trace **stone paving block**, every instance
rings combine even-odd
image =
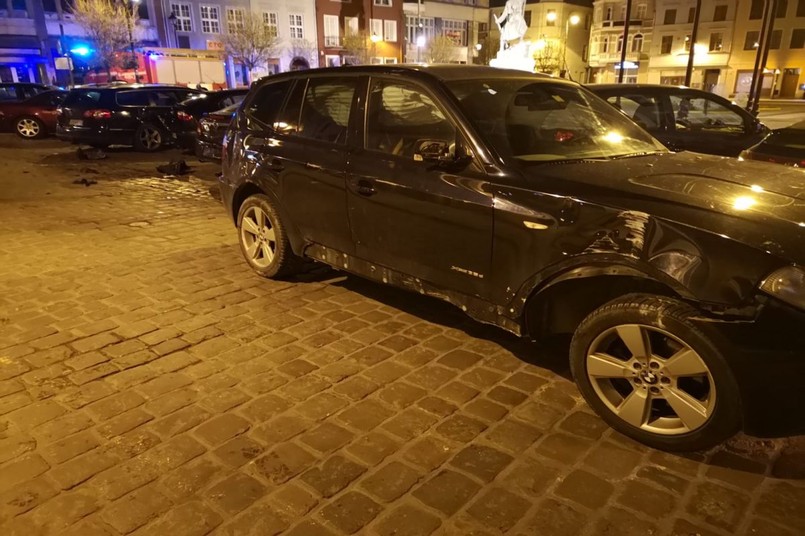
[[[709,466],[706,472],[707,476],[744,489],[751,492],[763,482],[766,465],[758,461],[749,459],[727,451],[722,450],[713,454],[709,461]],[[805,452],[803,455],[799,463],[805,464]],[[779,457],[774,467],[779,466],[780,460]]]
[[[28,511],[38,506],[56,495],[59,491],[45,477],[39,477],[16,485],[4,492],[0,494],[0,520],[9,520],[13,517]]]
[[[404,410],[381,425],[384,430],[404,440],[410,440],[420,435],[438,421],[438,417],[418,408],[415,407]]]
[[[142,528],[136,534],[144,536],[157,534],[191,536],[203,536],[209,533],[222,522],[222,517],[211,508],[198,501],[183,504],[172,509],[152,523]]]
[[[37,427],[31,432],[43,443],[50,443],[61,439],[71,434],[87,429],[95,424],[93,420],[83,411],[70,413],[56,419],[52,420]]]
[[[150,424],[150,428],[156,433],[164,438],[168,438],[184,432],[193,428],[208,420],[212,416],[208,411],[195,405],[191,405],[174,412]]]
[[[375,496],[386,502],[390,502],[395,500],[404,494],[416,484],[420,477],[420,473],[406,465],[397,461],[393,461],[383,466],[377,471],[361,481],[361,486]]]
[[[608,442],[603,442],[593,448],[589,453],[584,460],[585,465],[613,478],[623,478],[633,473],[640,465],[641,455]]]
[[[445,417],[450,415],[459,409],[454,405],[440,398],[431,396],[419,400],[417,404],[419,407],[439,417]]]
[[[313,396],[307,400],[295,406],[294,410],[307,418],[313,420],[321,420],[335,414],[342,408],[348,405],[348,400],[335,395],[329,392],[324,392]]]
[[[486,446],[480,445],[470,445],[461,451],[451,460],[450,465],[471,474],[480,479],[487,482],[491,482],[514,458],[510,455]]]
[[[75,341],[70,343],[70,346],[80,353],[84,353],[101,349],[105,347],[116,343],[120,341],[120,338],[109,332],[105,332]]]
[[[549,497],[537,505],[535,514],[526,524],[527,530],[526,534],[560,536],[576,536],[581,534],[587,517],[570,506]]]
[[[225,525],[218,530],[218,533],[227,536],[273,536],[279,534],[288,528],[289,524],[288,520],[277,512],[273,507],[267,504],[256,504],[245,511],[232,522]]]
[[[73,373],[68,376],[70,380],[77,385],[82,385],[117,373],[120,369],[113,363],[105,362]]]
[[[144,396],[149,399],[154,399],[166,393],[186,386],[192,383],[192,379],[181,373],[160,374],[158,377],[139,386],[138,391]]]
[[[108,439],[125,433],[152,420],[153,416],[139,408],[135,408],[106,421],[96,427],[96,431],[102,436]]]
[[[442,435],[452,440],[467,443],[473,440],[479,434],[487,428],[487,425],[480,421],[462,414],[457,414],[450,417],[436,427],[436,431]]]
[[[458,381],[454,381],[449,383],[438,391],[437,390],[437,395],[459,405],[466,403],[473,398],[478,395],[479,391],[475,388]]]
[[[378,395],[381,400],[393,406],[401,409],[406,408],[427,394],[425,390],[403,382],[395,382],[380,390]]]
[[[338,419],[351,426],[366,431],[371,430],[393,415],[393,412],[380,402],[374,399],[367,399],[352,405],[338,415]]]
[[[439,510],[448,515],[453,515],[461,508],[477,493],[481,486],[477,484],[469,478],[454,471],[447,470],[441,472],[423,484],[413,492],[414,496],[428,506]]]
[[[324,422],[324,423],[301,435],[300,440],[317,451],[324,453],[336,450],[347,443],[353,438],[354,434],[346,429],[330,422]]]
[[[355,463],[348,459],[339,455],[335,455],[326,460],[321,466],[312,469],[302,475],[301,479],[325,498],[331,497],[343,489],[367,470],[365,467]]]
[[[100,352],[94,351],[93,352],[83,353],[65,360],[63,364],[77,371],[89,368],[106,362],[110,359]]]
[[[276,490],[271,496],[273,505],[278,512],[288,519],[297,519],[303,516],[312,510],[318,503],[318,499],[300,486],[294,483],[289,483]]]
[[[35,526],[41,527],[41,534],[61,534],[65,529],[79,520],[98,510],[100,506],[97,497],[84,490],[77,490],[66,493],[62,493],[33,510],[29,515]]]
[[[454,378],[458,371],[454,369],[438,365],[428,365],[419,368],[405,377],[406,381],[414,385],[424,389],[428,392],[432,392],[444,385]]]
[[[772,482],[760,496],[756,509],[758,514],[772,519],[785,521],[785,525],[801,532],[805,532],[805,512],[801,507],[805,500],[805,488],[796,486],[789,482]]]
[[[287,536],[334,536],[336,533],[327,528],[323,525],[313,520],[308,519],[303,521],[286,533]]]
[[[600,534],[619,534],[625,536],[643,536],[647,534],[655,534],[659,532],[657,527],[654,523],[643,520],[637,517],[630,512],[615,508],[608,509],[603,518],[598,520],[593,530]],[[699,531],[695,534],[702,534]]]
[[[239,467],[260,455],[263,452],[264,448],[261,444],[245,436],[239,436],[225,443],[214,451],[215,455],[226,464],[233,467]]]
[[[209,420],[195,429],[194,434],[208,444],[213,446],[218,445],[246,431],[250,428],[250,422],[236,414],[228,413],[213,418]]]
[[[144,525],[172,506],[169,499],[154,488],[150,486],[145,488],[141,488],[105,507],[101,514],[102,519],[121,534],[127,534]]]
[[[88,451],[100,445],[98,437],[89,431],[83,431],[50,444],[42,448],[41,453],[51,464],[58,464],[64,462]]]
[[[734,533],[743,519],[750,501],[749,496],[720,485],[708,482],[704,482],[696,486],[691,497],[686,506],[686,512],[712,525]]]
[[[277,445],[265,455],[253,460],[249,465],[261,476],[273,484],[277,485],[287,481],[312,465],[316,462],[316,458],[304,449],[292,442],[288,442]]]
[[[586,471],[580,470],[573,470],[557,487],[556,493],[561,496],[569,499],[588,508],[593,509],[601,508],[608,501],[614,490],[613,484],[602,479]]]
[[[441,524],[440,518],[422,509],[406,504],[404,504],[392,511],[375,525],[376,532],[381,536],[427,536],[433,533]]]
[[[577,411],[570,415],[560,423],[559,428],[567,432],[589,439],[599,439],[605,430],[609,429],[608,425],[598,417],[582,411]]]
[[[273,444],[286,441],[292,438],[314,426],[314,423],[292,414],[280,415],[261,425],[254,429],[253,436],[267,444]]]
[[[470,402],[464,407],[464,411],[474,416],[489,422],[497,422],[508,413],[508,409],[504,406],[491,401],[485,398],[476,398]]]
[[[350,491],[324,507],[320,513],[321,518],[328,522],[346,534],[353,534],[359,531],[380,513],[382,507],[367,496],[358,492]]]
[[[434,436],[430,436],[419,439],[410,445],[404,452],[403,457],[407,460],[430,471],[438,467],[448,459],[453,453],[455,449],[452,445],[440,437]]]
[[[206,396],[200,403],[204,408],[216,413],[222,413],[232,409],[243,404],[251,399],[247,394],[237,389],[226,389],[214,392]]]
[[[198,393],[191,385],[168,393],[155,399],[150,400],[143,406],[144,410],[155,416],[161,416],[170,414],[191,404],[196,401],[198,397]]]
[[[240,472],[236,472],[230,476],[208,489],[204,495],[213,504],[219,509],[229,515],[232,515],[245,509],[262,497],[266,490],[265,486],[255,479]]]
[[[467,512],[487,527],[504,532],[509,531],[526,513],[531,506],[530,502],[502,488],[494,487],[483,494],[468,508]]]
[[[32,453],[18,458],[3,466],[3,476],[0,480],[0,492],[4,492],[26,481],[30,480],[47,471],[51,468],[48,463],[38,454]]]
[[[568,434],[560,433],[554,433],[543,438],[538,444],[536,448],[536,452],[543,456],[568,464],[574,463],[585,454],[591,445],[591,442]]]
[[[400,445],[398,441],[383,433],[374,431],[353,441],[347,448],[348,452],[363,462],[371,466],[379,463],[399,449]]]
[[[35,402],[23,408],[18,409],[5,416],[16,423],[23,429],[29,429],[45,423],[63,415],[67,412],[67,409],[53,400],[46,400]]]
[[[677,505],[677,500],[673,495],[637,481],[626,481],[620,486],[619,495],[616,502],[632,510],[643,513],[652,518],[658,520],[670,514]]]
[[[74,458],[54,468],[47,474],[64,490],[72,488],[104,470],[109,468],[116,464],[120,460],[120,456],[113,452],[109,449],[99,448]]]
[[[223,473],[224,469],[221,465],[206,457],[201,457],[179,467],[167,475],[159,482],[159,486],[168,496],[177,501],[194,495]]]
[[[93,417],[100,421],[104,421],[140,406],[145,402],[145,398],[133,391],[125,391],[105,398],[98,402],[88,405],[86,409]]]

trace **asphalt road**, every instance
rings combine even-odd
[[[800,101],[761,101],[758,118],[771,129],[783,128],[800,121],[805,121],[805,100]]]

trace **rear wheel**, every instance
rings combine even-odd
[[[17,119],[15,126],[16,133],[21,137],[27,139],[35,139],[43,137],[45,134],[45,129],[43,124],[37,119],[33,117],[25,117]]]
[[[285,229],[278,212],[267,196],[259,194],[251,196],[244,201],[238,213],[238,220],[239,241],[242,254],[253,270],[263,277],[272,278],[279,278],[294,274],[301,268],[304,261],[293,253]]]
[[[611,426],[622,433],[650,446],[664,450],[685,451],[705,449],[716,445],[734,434],[740,427],[740,405],[737,385],[714,338],[705,333],[688,319],[697,314],[696,310],[681,302],[660,296],[629,295],[606,304],[588,316],[577,329],[571,344],[571,371],[580,391],[591,407]]]
[[[152,152],[161,148],[165,142],[164,136],[160,129],[153,125],[147,123],[139,126],[135,133],[134,140],[134,146],[138,151],[145,152]]]

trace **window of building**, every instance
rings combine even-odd
[[[661,54],[670,54],[672,50],[673,44],[673,35],[664,35],[661,39]]]
[[[805,0],[799,0],[797,6],[796,17],[805,17]]]
[[[693,23],[695,19],[696,10],[695,7],[693,7],[689,8],[687,23]]]
[[[750,10],[750,14],[749,16],[750,20],[757,20],[761,19],[763,15],[764,5],[764,0],[752,0]]]
[[[244,28],[244,22],[245,12],[243,9],[233,8],[227,8],[227,31],[230,33],[236,33]]]
[[[548,9],[550,10],[547,10],[546,19],[546,26],[555,26],[556,24],[557,14],[556,16],[556,11],[552,9]]]
[[[397,42],[397,21],[393,20],[383,20],[384,28],[384,37],[385,41],[390,42]]]
[[[636,34],[632,40],[631,48],[631,52],[638,52],[636,53],[642,52],[643,44],[643,34]]]
[[[376,36],[382,40],[383,38],[383,19],[370,19],[370,35]]]
[[[601,47],[600,49],[601,53],[608,53],[609,49],[609,38],[607,37],[603,37],[601,43]]]
[[[202,5],[200,7],[201,23],[202,33],[215,34],[220,33],[219,7],[215,6],[208,6]]]
[[[263,22],[265,26],[269,33],[275,37],[279,37],[279,33],[278,14],[275,12],[263,12]]]
[[[290,35],[291,39],[304,39],[303,18],[301,14],[289,14],[290,31]]]
[[[635,14],[634,19],[640,20],[644,20],[646,17],[647,9],[647,5],[645,4],[639,4],[637,7]]]
[[[710,34],[709,51],[714,52],[718,52],[722,50],[723,46],[723,33],[719,32],[714,32]]]
[[[664,24],[668,25],[669,24],[675,24],[676,22],[676,17],[677,13],[676,9],[666,9],[664,15]]]
[[[714,9],[713,21],[725,21],[727,16],[727,12],[728,6],[726,5],[717,5]]]
[[[604,20],[607,21],[611,21],[613,12],[612,7],[607,7],[605,11],[605,15]]]
[[[587,62],[589,61],[589,49],[588,45],[584,44],[582,51],[582,61]]]
[[[794,29],[792,35],[790,46],[791,49],[800,49],[805,48],[805,29]]]
[[[622,51],[623,47],[623,35],[621,35],[618,37],[617,44],[617,52],[619,53]]]
[[[776,18],[785,18],[787,13],[788,5],[788,0],[778,0],[776,14]]]
[[[171,11],[175,18],[176,31],[187,32],[192,32],[191,8],[190,4],[177,4],[171,3]]]
[[[43,8],[45,12],[50,13],[57,13],[56,2],[56,0],[43,0]],[[5,8],[5,6],[2,7]]]
[[[346,17],[344,27],[345,33],[354,34],[359,34],[359,17]]]
[[[178,48],[183,49],[191,49],[190,36],[186,35],[179,35],[177,40],[178,46]]]
[[[340,32],[339,17],[336,15],[323,15],[324,29],[324,45],[327,47],[336,47],[340,46]]]
[[[772,32],[770,44],[770,49],[776,50],[780,48],[782,40],[782,30],[775,30]]]
[[[442,34],[453,42],[455,46],[466,46],[467,42],[467,25],[466,21],[446,19],[442,20]]]
[[[759,40],[759,31],[750,31],[746,33],[744,45],[743,50],[751,50],[759,46],[758,40]]]
[[[309,80],[302,107],[298,136],[327,143],[346,144],[348,122],[358,79],[343,77],[322,77]]]
[[[382,6],[391,7],[392,5],[392,0],[374,0],[374,5],[378,6]]]
[[[524,16],[526,27],[531,27],[532,18],[532,14],[533,12],[529,10],[530,11],[525,11]]]
[[[27,10],[27,5],[25,0],[12,0],[12,9],[20,11],[24,11]]]
[[[690,51],[691,43],[691,38],[690,34],[689,34],[685,36],[684,44],[684,48],[685,52],[689,52]]]
[[[435,23],[434,18],[420,17],[421,18],[407,16],[406,19],[406,30],[408,42],[416,44],[417,42],[417,38],[421,35],[426,42],[429,42],[435,35]]]

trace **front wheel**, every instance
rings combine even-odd
[[[242,253],[252,269],[261,276],[269,278],[279,278],[294,274],[299,270],[302,264],[302,259],[294,254],[291,248],[284,225],[277,210],[267,196],[260,194],[248,197],[240,208],[237,219],[240,245]]]
[[[31,117],[24,117],[17,120],[15,126],[17,135],[25,139],[37,139],[43,137],[45,134],[45,129],[43,124],[38,119]]]
[[[739,396],[737,385],[715,340],[689,320],[698,314],[695,309],[679,301],[664,297],[634,294],[622,297],[606,304],[585,318],[576,331],[571,344],[571,371],[581,393],[592,408],[611,426],[622,433],[652,447],[672,451],[702,450],[717,445],[739,430],[741,419]]]

